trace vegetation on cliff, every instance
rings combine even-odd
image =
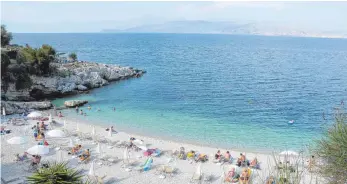
[[[24,46],[12,45],[10,43],[13,38],[11,32],[7,31],[5,26],[3,24],[1,27],[1,74],[2,88],[5,93],[8,88],[9,83],[14,83],[17,90],[23,89],[31,87],[32,83],[30,76],[32,75],[41,76],[46,76],[55,73],[55,68],[50,65],[53,62],[57,60],[57,55],[56,51],[52,46],[45,44],[38,48],[34,48],[28,45]],[[77,59],[77,55],[75,53],[73,58]]]
[[[6,27],[5,25],[1,25],[1,45],[2,47],[10,44],[10,40],[11,41],[13,37],[12,38],[12,34],[11,32],[7,32]]]

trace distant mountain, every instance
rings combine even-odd
[[[210,21],[202,21],[198,20],[196,21],[173,21],[160,24],[156,24],[136,26],[131,28],[114,30],[112,29],[102,30],[102,32],[109,33],[189,33],[212,34],[233,34],[252,35],[287,36],[319,37],[326,37],[347,38],[347,33],[322,32],[302,30],[295,29],[288,26],[283,26],[276,24],[262,23],[264,24],[256,23],[241,23],[226,21],[218,21],[214,22]]]

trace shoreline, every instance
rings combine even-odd
[[[166,134],[156,132],[153,134],[153,130],[149,130],[148,127],[144,127],[144,128],[136,126],[132,127],[131,123],[127,122],[125,123],[121,120],[119,121],[115,119],[108,122],[109,120],[95,118],[93,115],[88,114],[88,116],[81,116],[76,114],[74,109],[68,108],[61,111],[64,115],[68,115],[68,119],[73,121],[86,122],[86,123],[101,127],[114,126],[125,132],[131,134],[144,137],[164,140],[170,142],[187,144],[192,145],[217,149],[229,150],[233,150],[239,152],[247,152],[259,154],[270,154],[277,153],[281,152],[285,150],[291,150],[293,151],[307,153],[307,148],[303,146],[299,149],[292,148],[289,146],[284,148],[274,147],[263,147],[247,146],[247,143],[232,144],[225,142],[214,142],[208,141],[208,133],[205,135],[201,135],[201,139],[197,139],[186,137],[178,137],[174,135],[164,135]],[[53,110],[47,110],[46,112],[53,114]],[[81,107],[85,109],[87,105]],[[239,142],[238,140],[234,142]]]
[[[142,137],[145,139],[156,139],[164,141],[175,144],[182,144],[197,147],[205,147],[210,149],[230,151],[241,153],[247,153],[258,154],[271,155],[279,153],[286,150],[290,150],[306,154],[308,150],[303,148],[299,150],[287,149],[283,150],[283,149],[275,149],[269,150],[271,149],[250,148],[246,145],[241,148],[229,146],[226,146],[222,144],[217,146],[213,146],[213,143],[201,143],[195,140],[181,139],[173,139],[172,136],[150,135],[149,136],[150,132],[148,130],[142,131],[136,128],[132,128],[127,125],[121,124],[123,125],[117,125],[117,121],[115,121],[108,123],[103,120],[95,121],[90,119],[86,116],[75,115],[72,108],[67,108],[62,110],[63,114],[68,115],[61,118],[55,116],[55,120],[62,121],[66,120],[66,121],[76,125],[77,122],[90,126],[94,126],[99,128],[104,129],[110,126],[114,126],[116,131],[120,131],[124,133],[138,137]],[[51,108],[50,110],[46,110],[42,111],[48,114],[55,114]],[[68,113],[65,112],[68,111]]]

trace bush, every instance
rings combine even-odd
[[[70,53],[68,57],[74,62],[77,61],[77,54],[73,52],[74,53]]]
[[[12,34],[11,32],[7,32],[6,27],[5,25],[1,25],[1,46],[3,47],[10,44],[10,42],[13,38]]]
[[[2,78],[6,75],[8,67],[10,63],[10,58],[5,53],[1,52],[1,76]]]
[[[37,49],[32,48],[28,45],[25,46],[27,47],[25,47],[18,52],[17,57],[21,60],[16,62],[23,63],[21,62],[30,63],[36,70],[35,74],[41,75],[50,73],[53,70],[50,70],[50,63],[54,61],[56,52],[54,48],[48,45],[42,45],[42,47]],[[30,70],[31,72],[29,73],[32,73],[32,69]]]
[[[345,112],[343,108],[339,108],[335,114],[335,121],[333,125],[327,130],[322,139],[318,141],[317,147],[315,151],[319,158],[323,160],[325,164],[319,165],[321,164],[317,165],[319,171],[327,180],[328,178],[329,183],[340,184],[345,184],[347,181],[347,118]]]
[[[75,170],[67,167],[67,163],[66,162],[58,163],[54,162],[56,163],[48,163],[48,168],[42,168],[40,169],[31,176],[28,177],[28,183],[33,184],[56,184],[60,183],[69,184],[81,184],[83,183],[82,179],[83,175],[82,176],[82,171],[78,170]]]

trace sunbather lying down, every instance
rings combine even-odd
[[[195,161],[197,162],[202,161],[200,162],[204,162],[208,161],[208,158],[206,154],[199,154]]]
[[[81,149],[81,145],[77,145],[70,150],[72,151],[67,153],[69,154],[77,154]]]
[[[225,182],[238,182],[240,175],[235,172],[235,168],[232,168],[228,173],[225,178]]]
[[[79,156],[80,160],[82,161],[86,160],[90,158],[90,153],[88,148],[85,152],[80,155]]]
[[[250,162],[250,167],[253,168],[260,169],[260,166],[258,161],[256,157]]]

